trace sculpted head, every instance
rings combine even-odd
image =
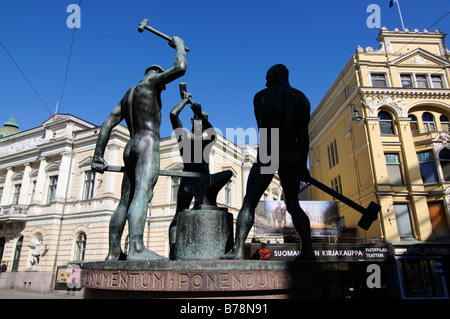
[[[161,66],[157,65],[151,65],[146,69],[144,79],[141,81],[143,81],[147,78],[151,76],[151,74],[156,74],[165,72],[164,71],[164,70]],[[161,92],[162,91],[166,89],[166,88],[165,84],[160,87]]]
[[[273,66],[268,70],[266,77],[267,82],[266,83],[266,87],[269,87],[277,85],[284,83],[289,83],[289,72],[287,68],[282,64],[277,64]]]

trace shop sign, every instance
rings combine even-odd
[[[393,255],[392,252],[391,247],[387,245],[377,244],[358,245],[356,244],[314,244],[313,246],[315,255],[318,261],[364,261],[369,262],[384,261]],[[300,254],[300,249],[298,245],[294,244],[251,244],[250,247],[251,253],[251,257],[255,259],[268,260],[292,260]]]
[[[450,254],[450,249],[449,245],[436,245],[418,244],[414,244],[416,245],[411,245],[395,246],[395,255],[400,256],[436,256],[446,254]]]

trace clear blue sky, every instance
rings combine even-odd
[[[142,77],[146,68],[152,64],[158,64],[166,69],[172,66],[175,52],[165,41],[146,31],[141,34],[136,30],[142,18],[148,18],[151,26],[167,34],[181,36],[191,50],[188,54],[188,70],[184,77],[170,84],[162,95],[163,105],[161,137],[171,135],[169,116],[170,109],[180,100],[178,82],[186,82],[188,90],[210,116],[211,123],[225,133],[225,128],[256,127],[252,102],[254,94],[264,88],[266,71],[272,64],[283,63],[289,68],[291,85],[303,91],[309,98],[314,109],[357,47],[377,46],[378,29],[369,29],[365,23],[369,15],[366,11],[368,4],[378,4],[381,9],[381,25],[391,30],[401,25],[397,7],[389,8],[389,0],[309,0],[265,0],[189,1],[167,0],[162,1],[140,0],[81,0],[81,28],[76,30],[72,54],[63,99],[58,112],[69,113],[98,125],[101,124],[129,87],[135,85]],[[78,0],[18,0],[4,1],[0,7],[0,39],[51,111],[55,112],[56,103],[60,99],[73,31],[67,27],[66,21],[70,14],[65,11],[69,4],[78,4]],[[38,126],[51,116],[49,112],[1,46],[0,48],[0,125],[11,116],[16,117],[22,131]],[[450,10],[450,0],[399,0],[406,28],[424,30]],[[439,28],[445,33],[450,32],[450,14],[434,26],[429,31]],[[184,112],[184,124],[189,126],[190,108]]]

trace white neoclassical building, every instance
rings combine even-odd
[[[65,270],[68,265],[83,261],[103,261],[108,251],[108,227],[110,218],[116,207],[120,198],[122,174],[111,172],[97,174],[91,171],[91,163],[100,127],[69,114],[57,114],[38,127],[21,132],[15,122],[13,130],[5,124],[3,131],[8,132],[0,137],[0,261],[6,268],[6,272],[0,272],[0,288],[28,289],[38,291],[47,291],[64,287]],[[225,207],[236,216],[242,203],[248,173],[256,156],[256,149],[247,144],[241,148],[219,134],[210,154],[210,171],[214,173],[228,169],[233,172],[233,177],[218,195],[218,205]],[[179,181],[176,177],[159,176],[153,200],[150,205],[144,236],[147,246],[159,254],[169,256],[168,228],[174,214],[176,205],[176,194]],[[109,165],[123,165],[122,153],[129,138],[128,129],[120,124],[113,131],[104,157]],[[169,137],[161,139],[161,169],[172,170],[181,170],[183,165],[175,138]],[[264,195],[265,199],[280,200],[282,192],[279,181],[276,177]],[[126,251],[128,230],[127,226],[123,235],[123,247]]]

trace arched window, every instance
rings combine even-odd
[[[86,245],[86,234],[84,233],[80,233],[77,238],[76,240],[76,244],[75,251],[74,260],[84,260],[85,251]]]
[[[428,112],[424,112],[422,116],[422,119],[424,126],[426,132],[432,132],[436,131],[436,128],[434,116],[430,113]]]
[[[129,235],[127,235],[124,241],[124,248],[123,250],[124,254],[128,254],[129,244]]]
[[[418,131],[418,124],[417,117],[414,115],[409,115],[410,123],[410,127],[413,134],[414,134],[418,133],[419,129]]]
[[[449,131],[449,122],[448,118],[444,115],[441,115],[440,118],[441,126],[441,130],[447,132]]]
[[[378,114],[380,128],[381,134],[385,134],[392,135],[394,134],[394,130],[393,123],[391,115],[388,112],[382,111],[381,110]]]
[[[11,271],[13,272],[17,272],[19,267],[19,263],[21,252],[23,241],[23,236],[21,236],[18,240],[16,244],[16,246],[13,261],[13,265]]]
[[[4,249],[5,244],[6,240],[5,237],[1,237],[0,240],[0,263],[2,260]]]
[[[439,152],[439,159],[442,169],[444,181],[450,181],[450,150],[449,150],[445,148]]]

